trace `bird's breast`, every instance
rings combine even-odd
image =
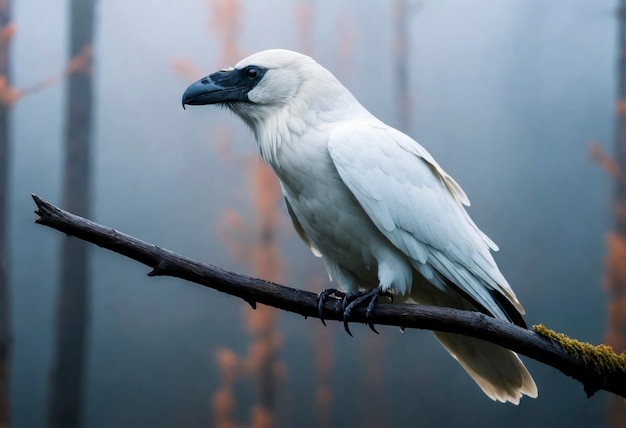
[[[372,275],[366,272],[376,265],[374,249],[389,244],[371,221],[351,192],[341,179],[331,159],[326,146],[318,141],[325,141],[322,135],[314,138],[300,140],[297,145],[292,143],[281,146],[279,153],[277,165],[272,165],[280,179],[286,196],[307,237],[324,256],[332,259],[359,277],[362,271],[368,278]]]

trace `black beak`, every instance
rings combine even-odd
[[[185,91],[182,97],[182,102],[183,108],[187,105],[201,105],[236,102],[247,101],[247,88],[237,85],[238,82],[232,76],[233,70],[226,70],[217,72],[205,77],[190,85]]]

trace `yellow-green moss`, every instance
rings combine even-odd
[[[610,346],[602,344],[600,345],[594,345],[576,340],[562,334],[549,329],[542,324],[533,325],[534,332],[558,344],[569,354],[579,359],[583,360],[586,365],[601,376],[607,376],[619,372],[626,373],[626,353],[616,354]]]

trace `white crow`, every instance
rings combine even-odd
[[[408,136],[385,124],[368,112],[332,74],[309,57],[292,51],[275,49],[263,51],[242,60],[233,68],[222,69],[190,85],[183,95],[183,105],[219,104],[230,109],[248,125],[255,135],[262,158],[270,165],[280,180],[286,206],[295,228],[314,254],[322,256],[329,274],[348,294],[344,299],[344,323],[356,304],[367,303],[370,320],[377,297],[391,293],[401,300],[477,311],[524,326],[522,306],[495,263],[490,251],[499,249],[474,223],[463,206],[469,204],[466,194],[422,146]],[[435,332],[437,338],[491,399],[518,404],[523,395],[537,397],[537,388],[530,374],[514,352],[484,341],[456,334]],[[320,294],[320,313],[326,297],[331,290]]]

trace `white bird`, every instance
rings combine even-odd
[[[299,235],[317,256],[322,256],[329,275],[348,293],[345,321],[354,305],[367,302],[370,316],[379,295],[392,293],[404,300],[425,304],[480,311],[499,319],[511,321],[524,326],[522,306],[494,261],[490,250],[497,251],[497,246],[477,227],[463,207],[470,202],[461,187],[446,173],[426,150],[410,137],[380,121],[361,105],[333,74],[307,56],[287,50],[276,49],[259,52],[242,60],[234,67],[221,70],[190,85],[183,95],[183,105],[217,104],[228,107],[253,130],[262,157],[271,167],[280,180],[287,210]],[[484,341],[456,334],[435,332],[436,337],[491,399],[518,404],[523,395],[537,397],[537,386],[515,352]],[[320,306],[331,291],[320,295]]]

